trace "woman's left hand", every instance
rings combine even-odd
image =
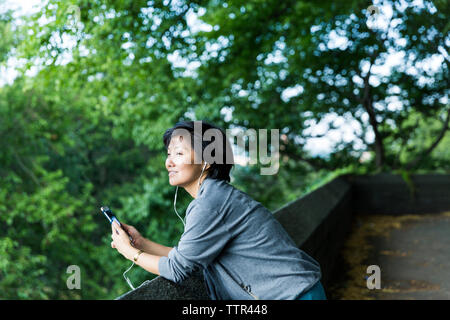
[[[111,224],[112,230],[112,234],[111,236],[113,241],[111,243],[111,247],[117,249],[117,251],[121,254],[126,258],[131,260],[133,254],[136,250],[136,249],[132,247],[129,237],[116,221],[112,221],[114,222]]]

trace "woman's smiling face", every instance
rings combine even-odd
[[[184,139],[183,136],[172,136],[167,151],[167,157],[165,163],[166,168],[169,173],[169,183],[173,186],[188,187],[194,183],[197,183],[202,170],[202,164],[194,164],[194,151],[192,148],[188,139]]]

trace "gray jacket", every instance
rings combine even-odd
[[[203,181],[197,198],[192,201],[187,208],[185,229],[177,245],[169,252],[168,257],[162,257],[159,261],[159,271],[161,276],[177,283],[182,281],[198,268],[202,268],[209,296],[213,299],[238,300],[250,299],[281,300],[295,299],[319,281],[321,276],[320,266],[315,260],[299,249],[270,211],[246,194],[224,181],[208,178]]]

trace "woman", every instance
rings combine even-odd
[[[277,299],[326,299],[323,288],[320,282],[321,272],[317,262],[298,248],[270,211],[241,191],[229,184],[232,157],[231,148],[223,130],[204,122],[181,122],[165,132],[163,139],[168,152],[166,162],[170,185],[184,188],[194,199],[189,205],[186,212],[184,232],[176,247],[167,247],[144,238],[134,227],[122,223],[123,230],[115,221],[112,226],[112,247],[117,249],[121,254],[146,270],[177,283],[181,282],[198,268],[202,270],[210,299]],[[176,191],[174,206],[176,212]],[[127,233],[132,237],[132,244]]]

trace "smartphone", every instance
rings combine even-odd
[[[122,227],[120,222],[119,221],[113,214],[110,208],[106,206],[102,206],[100,209],[101,211],[106,217],[111,224],[112,224],[113,221],[115,221],[120,225],[118,226]],[[130,236],[126,230],[123,230],[128,234],[130,241],[133,241],[132,237]]]
[[[102,206],[100,209],[101,211],[106,217],[111,224],[112,224],[113,221],[115,221],[121,226],[120,222],[118,220],[113,214],[110,208],[106,206]]]

